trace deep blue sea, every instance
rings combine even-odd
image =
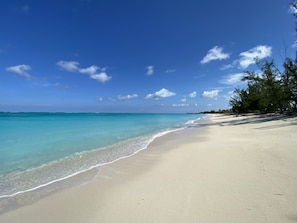
[[[176,131],[193,124],[193,120],[199,119],[203,115],[195,114],[144,114],[90,113],[0,113],[0,198],[7,198],[43,187],[85,171],[114,161],[134,154],[139,151],[144,149],[157,137],[172,131]]]

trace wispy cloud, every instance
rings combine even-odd
[[[171,92],[168,90],[164,88],[154,93],[150,94],[149,94],[144,98],[147,99],[153,99],[157,100],[163,98],[171,97],[177,94],[173,92]]]
[[[79,68],[78,69],[79,63],[75,61],[58,61],[57,64],[61,69],[71,72],[77,72]]]
[[[229,74],[225,76],[223,76],[223,77],[219,82],[223,84],[230,85],[234,85],[242,83],[242,79],[245,75],[245,73],[232,73],[234,74]]]
[[[259,45],[247,51],[240,53],[240,55],[239,64],[240,68],[244,69],[251,65],[256,63],[256,60],[265,59],[263,58],[270,57],[272,53],[272,47],[270,46],[263,45]]]
[[[33,82],[33,84],[38,86],[45,87],[52,87],[56,88],[65,89],[65,90],[74,88],[77,86],[72,86],[63,84],[59,82],[54,82],[56,83],[49,82],[46,80],[37,80]]]
[[[152,75],[154,72],[154,66],[152,65],[148,66],[146,68],[146,74],[148,75]]]
[[[226,95],[224,95],[224,96],[226,100],[230,101],[231,98],[234,97],[235,93],[234,95],[234,91],[228,91]]]
[[[234,60],[231,64],[224,65],[219,69],[221,70],[225,70],[230,69],[236,67],[239,69],[245,69],[249,66],[256,63],[257,60],[260,60],[271,56],[272,52],[272,47],[270,46],[263,45],[259,45],[247,51],[241,52],[239,55],[239,59]]]
[[[297,15],[297,9],[291,5],[290,6],[288,10],[288,13],[292,14]],[[294,4],[297,6],[297,5],[295,2]]]
[[[8,67],[7,66],[6,71],[10,72],[15,73],[21,77],[29,79],[33,78],[32,77],[27,71],[31,70],[31,67],[30,66],[25,64],[20,64],[22,65],[19,65]]]
[[[168,69],[167,68],[166,73],[171,73],[176,72],[176,69]]]
[[[138,95],[137,94],[133,94],[131,95],[129,94],[124,96],[120,95],[116,98],[121,101],[124,100],[128,100],[133,99],[138,97]]]
[[[219,69],[222,70],[226,70],[231,69],[237,66],[238,64],[238,60],[234,60],[231,64],[224,65]]]
[[[187,107],[190,105],[186,103],[181,103],[179,104],[172,104],[172,107]]]
[[[106,101],[111,101],[115,102],[118,101],[122,101],[131,100],[138,97],[138,94],[129,94],[127,95],[119,95],[115,98],[116,97],[107,97],[109,98],[99,97],[98,96],[97,101],[102,102],[108,100]]]
[[[98,96],[97,101],[100,102],[104,101],[104,98],[103,97],[99,97]]]
[[[10,72],[15,73],[19,76],[23,78],[30,79],[28,80],[32,81],[32,84],[35,85],[42,87],[51,87],[65,89],[69,89],[77,87],[63,84],[59,82],[52,82],[48,81],[46,77],[40,78],[42,77],[34,77],[27,72],[31,70],[31,68],[29,65],[21,64],[23,65],[19,65],[8,67],[7,66],[6,71]]]
[[[228,65],[224,65],[219,69],[221,70],[225,70],[230,69],[234,67],[232,64],[226,64]]]
[[[207,55],[199,62],[202,64],[209,63],[210,61],[217,60],[221,60],[228,59],[230,56],[230,54],[226,53],[223,52],[223,48],[221,47],[216,46],[214,47],[208,51]]]
[[[65,85],[58,82],[51,84],[52,88],[53,87],[65,89],[71,89],[75,87],[76,86]]]
[[[195,91],[194,91],[190,93],[189,96],[191,98],[193,98],[197,96],[197,92]]]
[[[202,96],[205,98],[212,99],[216,99],[216,98],[218,95],[220,91],[221,90],[215,89],[217,90],[205,91],[203,92]]]
[[[97,73],[98,69],[99,70],[101,69],[97,66],[93,65],[92,66],[85,68],[78,69],[79,72],[83,74],[93,75],[93,74]],[[105,70],[106,69],[102,70],[105,71]]]
[[[95,65],[90,66],[86,68],[79,68],[79,62],[75,61],[61,61],[63,60],[59,61],[58,60],[57,64],[60,68],[69,72],[78,72],[82,74],[87,74],[90,78],[102,83],[104,83],[112,78],[111,76],[108,76],[106,72],[107,68],[101,68]]]

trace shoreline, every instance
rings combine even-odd
[[[105,151],[109,152],[114,147],[120,147],[117,145],[122,145],[129,146],[130,143],[134,144],[139,139],[142,143],[144,142],[146,143],[136,150],[133,149],[133,152],[128,154],[128,153],[115,159],[109,160],[103,163],[92,165],[86,168],[62,177],[44,183],[28,189],[17,191],[11,194],[4,194],[0,195],[0,215],[5,213],[9,211],[12,211],[27,205],[34,203],[39,200],[50,195],[58,192],[65,189],[78,186],[81,184],[86,184],[90,181],[88,178],[86,182],[81,182],[81,180],[75,180],[80,178],[84,175],[89,175],[89,172],[96,172],[95,176],[96,175],[100,174],[101,168],[107,165],[110,165],[123,159],[126,159],[136,155],[140,152],[149,148],[152,143],[159,138],[178,131],[183,131],[188,128],[192,125],[197,125],[194,123],[199,123],[201,120],[207,118],[206,114],[204,117],[188,121],[183,127],[174,128],[151,134],[127,140],[117,144],[109,146],[103,149],[92,150],[85,153],[88,157],[94,156],[95,157],[103,151],[103,156],[105,155]],[[71,157],[67,157],[60,162],[53,162],[48,165],[43,165],[32,170],[36,170],[43,171],[43,168],[55,164],[62,165],[65,161],[70,162],[77,162],[77,158],[73,159]],[[22,200],[22,204],[15,207],[10,207],[20,199]],[[4,205],[8,204],[10,208],[2,208],[1,205],[6,206]],[[32,196],[35,199],[29,199],[28,204],[25,200]],[[69,183],[71,182],[75,182],[77,181],[80,183]]]
[[[4,115],[1,120],[3,127],[9,129],[2,136],[1,146],[3,156],[0,174],[0,198],[11,197],[17,194],[24,193],[53,183],[62,180],[91,168],[109,163],[119,158],[128,156],[147,146],[153,138],[167,130],[174,129],[188,125],[184,123],[190,119],[195,119],[199,117],[198,115],[175,114],[98,114],[91,113],[85,114],[67,114],[63,115],[54,113],[45,113],[41,115],[29,112],[26,116],[10,115]],[[38,136],[30,139],[31,135]]]
[[[197,128],[189,128],[179,132],[174,132],[158,138],[150,144],[148,149],[143,150],[133,156],[102,167],[99,175],[88,183],[52,194],[34,203],[0,215],[0,222],[172,222],[219,222],[289,222],[293,219],[297,220],[297,191],[296,187],[297,179],[297,158],[296,145],[297,117],[281,119],[275,117],[263,118],[252,116],[243,116],[239,117],[218,115],[211,115],[210,122],[203,123]]]

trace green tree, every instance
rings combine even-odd
[[[295,59],[295,61],[291,60],[293,59],[287,58],[284,64],[284,72],[282,76],[282,80],[284,91],[284,97],[286,98],[287,102],[286,101],[287,105],[288,108],[292,108],[293,111],[297,111],[297,63]]]
[[[255,72],[247,71],[245,76],[241,81],[247,81],[247,89],[235,89],[234,94],[229,103],[232,107],[232,111],[237,113],[250,112],[265,112],[263,113],[272,112],[297,111],[297,57],[295,61],[288,57],[283,64],[284,71],[282,72],[278,69],[273,60],[270,61],[266,60],[261,62],[257,61],[256,62],[261,72],[258,76]],[[294,15],[297,19],[297,1],[291,4],[291,5],[296,11]],[[297,31],[297,25],[296,27],[296,33]]]
[[[262,66],[260,66],[262,73],[262,77],[260,78],[261,98],[262,104],[263,102],[261,109],[263,112],[270,112],[281,111],[283,110],[282,106],[284,98],[284,96],[282,90],[281,82],[278,78],[281,76],[279,71],[275,65],[273,61],[265,61]]]
[[[257,62],[258,65],[261,71],[261,75],[258,75],[254,72],[248,71],[246,72],[247,76],[243,77],[242,81],[247,81],[247,88],[242,90],[236,89],[234,93],[236,95],[230,100],[230,104],[234,112],[240,112],[238,113],[247,112],[268,112],[283,111],[284,97],[282,85],[280,78],[280,73],[273,61],[264,61],[263,63]]]
[[[239,88],[236,88],[233,94],[234,94],[231,98],[229,102],[229,105],[232,107],[231,110],[236,113],[240,113],[244,112],[243,109],[243,104],[242,99],[243,101],[242,92],[244,90],[240,90]]]

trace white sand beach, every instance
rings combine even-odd
[[[168,134],[155,140],[148,148],[133,156],[100,168],[100,173],[97,178],[86,184],[76,187],[68,188],[43,198],[38,201],[0,215],[0,223],[18,222],[27,223],[51,223],[55,222],[72,223],[80,222],[89,223],[132,223],[136,222],[159,223],[163,222],[178,223],[184,222],[191,223],[197,222],[210,223],[226,222],[231,223],[274,223],[297,222],[297,117],[264,116],[238,116],[210,115],[210,122],[205,122],[200,126]]]

